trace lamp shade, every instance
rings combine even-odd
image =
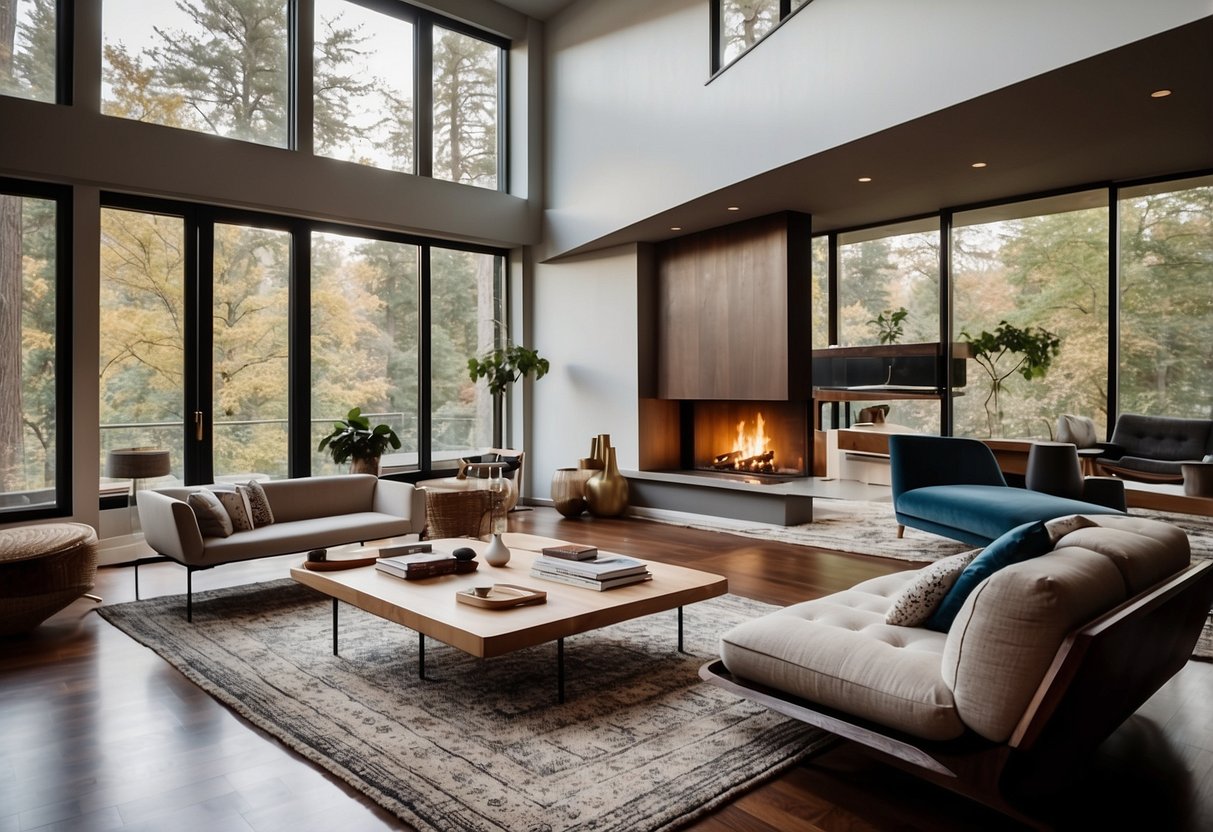
[[[125,448],[111,450],[107,455],[106,476],[113,478],[128,479],[144,479],[168,475],[171,471],[169,450],[152,448]]]

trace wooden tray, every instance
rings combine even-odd
[[[502,584],[495,584],[487,597],[476,596],[470,589],[456,592],[457,602],[491,609],[507,608],[524,605],[546,603],[546,592],[516,585]]]
[[[352,558],[321,561],[304,561],[302,566],[310,571],[335,571],[356,568],[373,565],[378,559],[377,557],[367,557],[365,558]]]

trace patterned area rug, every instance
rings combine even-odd
[[[814,523],[787,527],[722,519],[718,521],[700,517],[684,522],[661,517],[652,519],[698,529],[725,532],[756,538],[815,547],[835,551],[921,562],[931,561],[973,548],[969,545],[911,528],[906,529],[903,538],[897,539],[895,521],[891,502],[868,502],[817,498],[814,502]],[[1189,537],[1193,556],[1197,558],[1213,558],[1213,518],[1131,509],[1129,514],[1165,521],[1183,528]]]
[[[732,595],[685,607],[687,656],[676,651],[676,614],[672,611],[565,639],[566,705],[555,704],[555,648],[547,645],[484,661],[427,639],[426,681],[417,679],[418,640],[414,632],[343,605],[340,624],[341,656],[331,655],[331,602],[290,579],[196,594],[192,626],[183,620],[183,596],[158,598],[99,608],[103,618],[154,650],[203,689],[299,753],[337,775],[410,824],[424,830],[629,830],[669,830],[701,815],[831,742],[827,735],[698,681],[697,668],[716,653],[720,633],[773,607]]]

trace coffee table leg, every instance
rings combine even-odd
[[[419,657],[418,670],[419,678],[424,680],[425,676],[425,637],[423,633],[419,633]]]
[[[334,597],[332,600],[332,623],[333,639],[332,650],[334,656],[338,655],[338,599]]]
[[[558,703],[562,705],[565,701],[564,670],[564,642],[563,638],[558,638],[557,643],[557,660],[558,682]]]
[[[678,652],[685,653],[684,646],[684,624],[683,607],[679,606],[677,609],[678,621]]]

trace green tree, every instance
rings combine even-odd
[[[316,42],[314,52],[314,106],[313,123],[315,152],[320,155],[334,155],[341,148],[374,133],[390,116],[385,113],[371,127],[358,126],[353,102],[378,91],[378,80],[369,74],[365,60],[367,54],[363,48],[366,38],[359,27],[341,27],[335,19],[317,19],[315,29]]]
[[[436,27],[433,52],[434,140],[434,175],[453,181],[492,187],[496,185],[497,149],[498,62],[501,50],[492,44],[469,36]]]

